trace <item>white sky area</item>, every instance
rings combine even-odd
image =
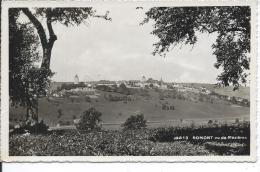
[[[153,44],[159,40],[153,35],[149,33],[152,31],[152,22],[144,25],[139,25],[145,17],[144,13],[148,9],[138,10],[133,7],[126,7],[110,7],[106,9],[95,8],[98,14],[104,14],[106,10],[110,11],[109,15],[113,21],[107,21],[97,18],[90,18],[88,24],[84,24],[68,28],[59,24],[54,24],[54,30],[58,38],[53,47],[51,63],[51,70],[57,73],[53,77],[53,81],[72,81],[76,73],[79,77],[80,81],[107,80],[133,80],[140,79],[143,75],[147,78],[151,77],[158,80],[162,77],[163,80],[169,82],[193,82],[216,83],[216,77],[221,71],[216,69],[213,65],[216,61],[216,57],[212,53],[213,51],[211,47],[216,38],[216,35],[203,34],[199,34],[198,41],[194,47],[184,45],[174,48],[164,58],[158,55],[154,56],[152,54],[154,49]]]

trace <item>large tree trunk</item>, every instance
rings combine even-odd
[[[43,56],[41,66],[41,68],[50,69],[50,63],[51,57],[52,47],[46,47],[48,48],[43,48]]]
[[[26,112],[26,121],[29,121],[38,123],[38,99],[37,97],[36,101],[28,100]]]
[[[33,122],[31,121],[38,123],[38,107],[27,107],[27,117],[26,121],[30,121]]]
[[[36,29],[41,42],[43,53],[42,58],[41,69],[43,69],[50,70],[50,66],[51,54],[54,43],[57,39],[57,37],[54,32],[52,26],[52,21],[51,14],[50,16],[48,11],[46,14],[46,18],[47,16],[46,22],[49,35],[49,39],[48,40],[44,29],[41,23],[31,12],[28,8],[22,8],[23,13],[26,15],[35,27]],[[27,118],[32,120],[38,122],[38,97],[36,103],[30,106],[28,106],[27,113]]]
[[[28,8],[22,8],[23,13],[26,15],[35,27],[39,36],[41,43],[43,52],[43,56],[42,61],[41,68],[50,69],[50,66],[51,54],[54,43],[57,39],[57,37],[54,32],[53,30],[52,23],[52,19],[50,15],[46,14],[47,17],[46,22],[48,30],[49,35],[49,39],[48,40],[44,29],[41,23],[31,12]]]

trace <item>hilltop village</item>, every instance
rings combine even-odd
[[[53,83],[53,87],[51,92],[52,96],[56,97],[60,97],[66,91],[72,92],[83,91],[89,92],[90,91],[95,91],[95,89],[99,89],[114,90],[119,87],[123,88],[124,87],[130,89],[151,89],[170,90],[174,89],[179,92],[190,92],[206,94],[210,94],[212,92],[203,86],[198,87],[194,87],[193,84],[180,84],[172,82],[173,83],[165,82],[163,81],[162,77],[158,80],[152,78],[148,78],[148,79],[144,76],[142,76],[140,80],[128,80],[112,81],[108,80],[90,81],[80,82],[79,76],[76,74],[74,78],[74,82],[55,82]],[[216,83],[215,87],[220,87]]]

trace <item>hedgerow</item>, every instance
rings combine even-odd
[[[184,135],[193,136],[188,134],[190,133],[198,135],[200,132],[216,136],[222,132],[225,134],[231,134],[234,136],[241,136],[248,137],[249,125],[243,124],[239,125],[235,125],[219,127],[209,130],[211,126],[200,128],[195,128],[193,132],[192,127],[176,128],[170,127],[150,129],[130,130],[97,130],[85,132],[74,130],[68,130],[52,131],[46,134],[29,134],[24,135],[18,134],[14,134],[10,135],[9,144],[9,156],[30,156],[34,155],[43,156],[108,156],[121,156],[125,155],[144,156],[152,156],[159,155],[163,156],[182,155],[196,156],[201,155],[249,155],[250,149],[249,138],[245,140],[229,140],[223,141],[207,140],[193,141],[189,139],[185,140],[174,140],[175,135],[176,136]]]

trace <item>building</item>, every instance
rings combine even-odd
[[[159,82],[159,88],[162,89],[167,89],[167,86],[162,79],[162,76]]]
[[[146,81],[146,77],[144,76],[142,76],[141,81],[143,83],[147,82]]]
[[[77,74],[76,74],[74,78],[74,84],[79,84],[79,78]]]

